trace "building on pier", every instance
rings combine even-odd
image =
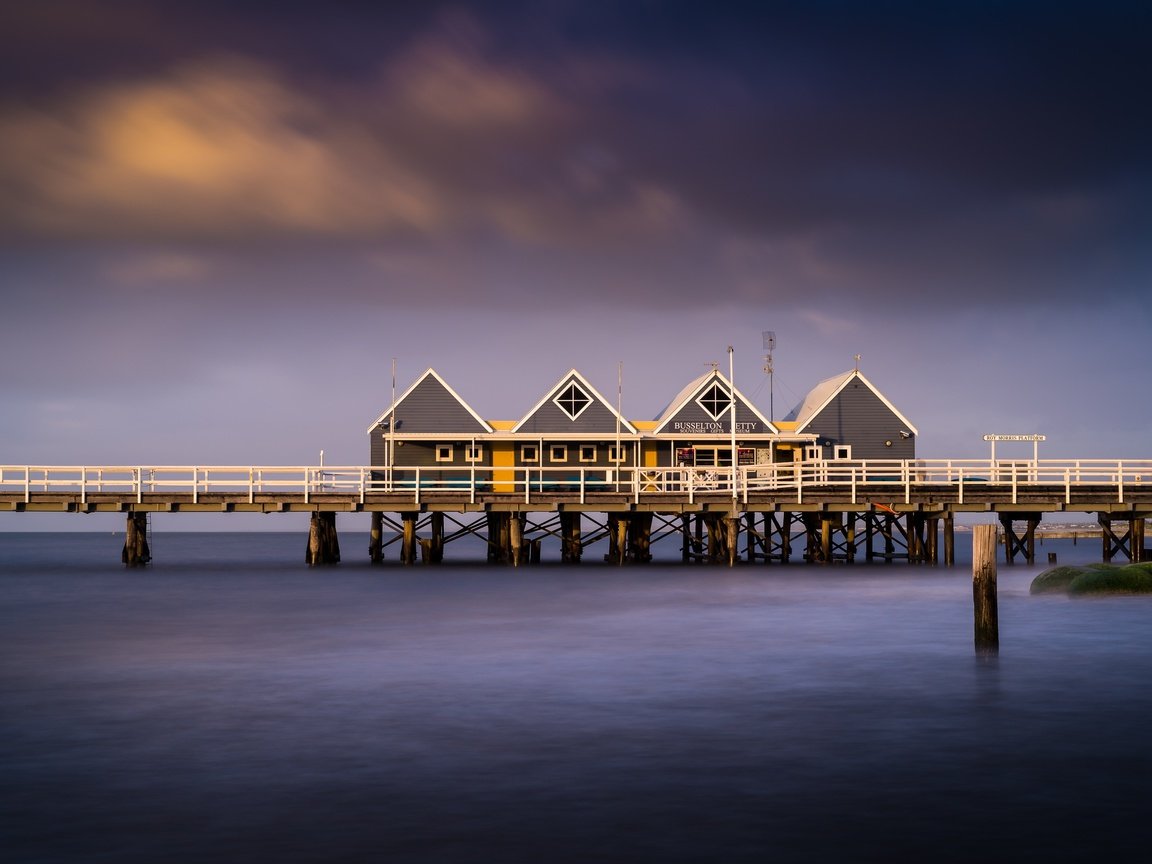
[[[404,482],[419,467],[420,477],[430,482],[476,482],[479,469],[499,492],[506,484],[500,469],[538,469],[540,485],[574,483],[577,475],[597,483],[611,482],[619,469],[647,467],[727,467],[830,458],[858,446],[861,452],[874,450],[870,442],[878,433],[894,436],[902,443],[885,456],[911,451],[896,427],[915,430],[862,376],[870,398],[837,390],[820,410],[800,422],[773,423],[716,368],[688,383],[653,421],[629,420],[576,369],[568,370],[518,421],[484,419],[433,369],[428,369],[369,426],[371,466],[393,468],[393,479]],[[835,411],[841,424],[833,429],[826,420]],[[855,410],[863,413],[859,420],[844,417]],[[835,442],[825,457],[822,441]],[[891,410],[887,416],[875,409],[877,403]],[[844,436],[861,435],[858,445]]]
[[[399,466],[394,479],[405,480],[415,473],[407,469],[423,468],[422,476],[440,482],[468,484],[472,475],[472,469],[491,466],[491,452],[486,443],[497,430],[460,397],[434,369],[429,368],[376,419],[369,428],[371,466]]]
[[[818,383],[779,425],[781,429],[797,436],[808,435],[815,439],[805,447],[804,460],[902,460],[915,458],[916,428],[857,368]]]

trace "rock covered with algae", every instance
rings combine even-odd
[[[1030,587],[1030,594],[1064,593],[1073,596],[1104,594],[1139,594],[1152,593],[1152,562],[1142,562],[1124,565],[1102,564],[1076,565],[1063,565],[1048,569],[1035,577]]]

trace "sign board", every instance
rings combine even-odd
[[[987,434],[983,436],[983,440],[991,442],[996,441],[1028,441],[1032,442],[1041,441],[1046,441],[1046,436],[1039,434],[1021,434],[1017,435],[1005,434]]]
[[[752,465],[756,464],[756,451],[752,448],[738,448],[738,465]]]

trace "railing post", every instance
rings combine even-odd
[[[134,481],[136,488],[136,493],[137,503],[142,503],[143,489],[143,468],[138,466],[137,468],[133,469],[134,477]]]
[[[250,466],[248,470],[248,480],[249,502],[250,504],[254,503],[254,467]]]
[[[30,466],[25,466],[25,503],[30,503],[30,475],[31,473]]]
[[[579,487],[580,497],[580,503],[585,504],[585,493],[586,469],[579,469],[580,473],[580,483]]]
[[[311,468],[305,468],[304,471],[303,483],[304,491],[304,503],[306,504],[310,503],[311,479]]]
[[[82,504],[87,504],[86,489],[86,466],[81,468],[81,478],[80,499]]]
[[[360,466],[359,474],[360,504],[364,505],[365,502],[367,474],[365,466]]]
[[[1017,503],[1017,466],[1014,462],[1011,467],[1011,478],[1012,500],[1013,505]]]
[[[419,504],[421,499],[420,497],[422,481],[420,475],[421,467],[415,467],[415,479],[414,498],[413,496],[414,503]]]
[[[192,495],[194,504],[198,503],[199,484],[198,477],[199,471],[198,467],[192,467]]]
[[[476,499],[476,470],[473,465],[470,469],[470,503],[474,504]]]

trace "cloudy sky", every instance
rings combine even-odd
[[[815,384],[855,362],[919,428],[922,457],[986,457],[985,432],[1047,434],[1042,457],[1149,457],[1152,216],[1151,6],[1135,2],[821,2],[752,4],[533,2],[344,4],[50,0],[0,4],[0,396],[0,464],[315,464],[363,464],[368,424],[389,404],[393,358],[401,390],[431,365],[484,417],[518,419],[572,366],[611,395],[622,362],[624,413],[651,419],[686,382],[735,351],[737,385],[779,418]],[[762,331],[777,335],[773,386],[763,373]]]

